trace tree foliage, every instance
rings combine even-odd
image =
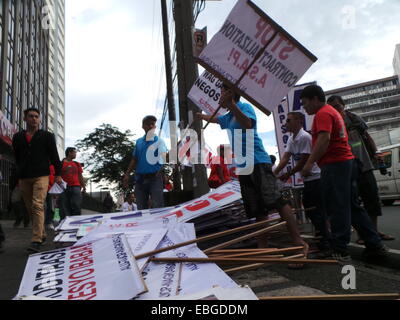
[[[91,180],[96,183],[105,183],[117,185],[117,191],[122,191],[121,181],[123,174],[126,170],[132,157],[132,151],[135,145],[132,139],[133,136],[130,130],[122,132],[117,128],[109,124],[103,124],[83,139],[78,141],[76,145],[80,152],[85,164],[85,168],[89,170],[91,176]],[[132,184],[128,189],[132,189]]]

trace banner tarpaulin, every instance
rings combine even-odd
[[[109,300],[113,299],[126,300],[131,299],[146,291],[146,288],[125,235],[116,235],[111,238],[105,238],[98,241],[86,243],[80,246],[74,246],[36,254],[29,257],[17,296],[34,296],[66,300]]]

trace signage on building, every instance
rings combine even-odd
[[[193,33],[193,55],[196,57],[198,57],[207,44],[207,27],[206,27],[202,29],[195,29]]]
[[[14,134],[15,134],[17,130],[15,128],[0,110],[0,139],[10,146],[12,145],[12,138]]]
[[[234,86],[239,93],[263,112],[268,115],[278,106],[282,99],[306,72],[317,59],[317,58],[306,49],[281,27],[249,0],[239,0],[218,32],[198,57],[199,64],[225,82]]]
[[[395,85],[393,85],[391,86],[380,88],[370,90],[352,94],[343,96],[342,98],[345,100],[346,100],[363,96],[370,94],[369,95],[385,92],[394,90],[398,87]]]

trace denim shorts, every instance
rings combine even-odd
[[[273,174],[271,164],[263,163],[255,164],[252,174],[248,175],[239,175],[239,181],[240,183],[242,196],[247,217],[252,218],[265,215],[269,211],[275,209],[280,210],[285,205],[290,203],[286,200],[284,200],[278,187],[276,178]]]

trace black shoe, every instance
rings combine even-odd
[[[48,238],[44,237],[42,239],[42,243],[40,244],[44,245],[46,243],[47,239]]]
[[[31,253],[36,253],[40,252],[41,247],[41,243],[37,242],[32,242],[30,246],[28,247],[27,251]]]
[[[382,247],[374,248],[366,248],[363,252],[362,254],[364,258],[369,259],[378,259],[382,258],[387,257],[388,253],[388,250],[386,246],[380,246]]]

